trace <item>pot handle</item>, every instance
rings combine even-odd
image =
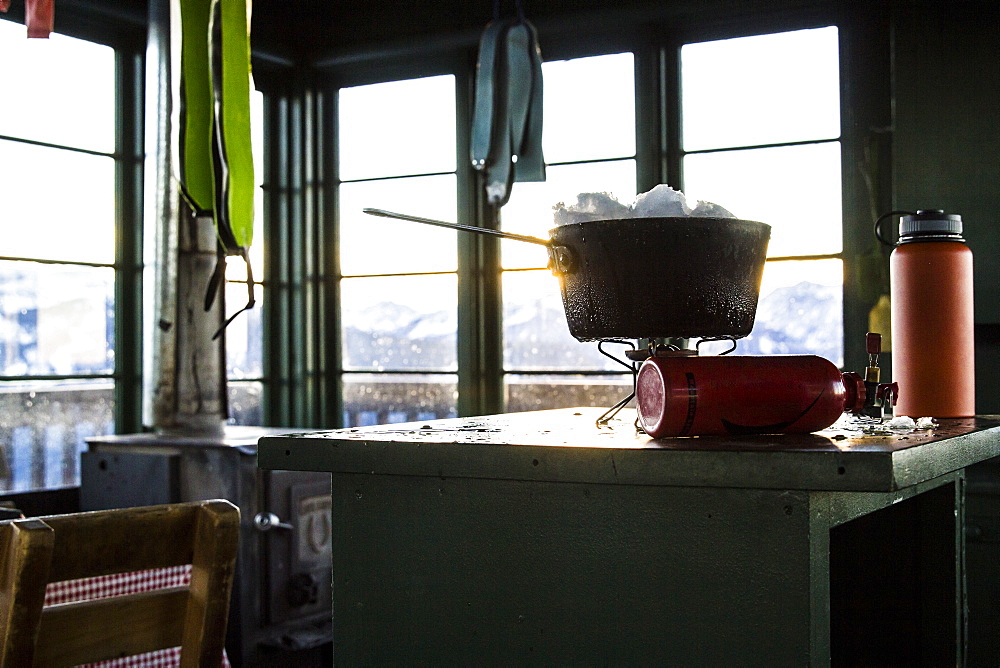
[[[561,246],[549,245],[548,250],[549,260],[548,267],[555,275],[571,273],[575,268],[575,257],[571,249],[566,246]]]
[[[550,241],[534,237],[456,223],[448,222],[373,208],[364,208],[363,212],[372,215],[421,223],[454,229],[501,237],[508,239],[543,245],[549,248],[551,253],[552,245]]]

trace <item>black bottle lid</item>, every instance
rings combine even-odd
[[[921,241],[946,240],[964,242],[962,220],[960,215],[954,214],[947,214],[942,210],[919,210],[914,214],[903,215],[900,219],[898,244]]]

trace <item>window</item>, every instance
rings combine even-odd
[[[843,295],[838,28],[830,27],[683,45],[681,52],[681,85],[684,188],[689,197],[717,202],[739,217],[771,224],[772,233],[754,330],[737,348],[741,354],[814,353],[843,365]]]
[[[0,19],[0,63],[0,83],[5,103],[0,123],[0,357],[0,491],[23,491],[79,484],[79,457],[86,437],[114,431],[115,325],[116,243],[116,152],[116,56],[113,48],[61,35],[45,40],[26,40],[24,26]]]
[[[455,231],[364,215],[363,208],[372,207],[454,222],[457,214],[455,77],[448,75],[344,88],[339,91],[339,232],[341,376],[345,425],[350,426],[457,416],[457,247]]]
[[[544,107],[543,151],[548,166],[545,183],[515,183],[510,201],[500,212],[503,230],[545,238],[553,225],[553,207],[559,203],[573,204],[581,192],[609,192],[628,205],[636,195],[634,58],[631,52],[543,63]],[[547,256],[543,248],[505,239],[502,250],[503,266],[502,286],[504,323],[503,330],[505,410],[516,411],[587,405],[611,407],[631,392],[631,378],[622,376],[622,367],[600,353],[595,342],[580,342],[570,336],[556,279],[546,267]],[[586,103],[580,104],[580,91],[601,90],[600,96],[586,96]],[[622,347],[609,346],[609,351],[624,359]]]
[[[251,139],[257,189],[255,199],[254,232],[249,258],[253,272],[255,307],[240,314],[226,329],[227,385],[230,424],[257,426],[263,424],[262,399],[264,381],[263,352],[263,314],[265,289],[263,192],[265,188],[263,149],[264,101],[261,92],[251,92]],[[245,304],[248,298],[246,265],[241,258],[227,258],[227,280],[226,297],[227,310],[230,314]]]

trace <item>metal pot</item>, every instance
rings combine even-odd
[[[742,338],[752,331],[771,226],[762,223],[729,218],[673,217],[585,221],[551,229],[549,240],[366,208],[367,213],[503,237],[546,246],[550,257],[549,266],[560,281],[561,294],[570,333],[579,340],[658,338],[662,337],[707,338],[717,337]]]
[[[560,256],[559,248],[568,248],[574,262],[557,269],[566,316],[571,334],[578,339],[681,337],[744,337],[752,331],[771,226],[756,222],[725,218],[664,217],[590,221],[561,226],[550,231],[553,247],[549,254]]]

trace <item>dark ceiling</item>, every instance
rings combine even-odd
[[[297,0],[288,2],[259,1],[254,4],[252,32],[255,47],[298,60],[312,60],[330,53],[355,51],[378,44],[397,44],[434,35],[478,35],[495,14],[493,0],[342,0],[335,2],[312,2]],[[638,9],[655,5],[666,6],[679,4],[673,0],[657,2],[650,0],[522,0],[521,6],[525,15],[537,24],[570,15],[578,15],[614,7],[618,10]],[[501,16],[514,16],[517,6],[510,0],[498,4]]]
[[[501,16],[515,16],[518,6],[513,0],[406,0],[257,0],[252,7],[252,44],[255,54],[295,63],[314,63],[347,54],[402,46],[442,38],[473,45],[497,10]],[[607,28],[628,33],[631,27],[652,21],[670,22],[674,28],[676,18],[697,16],[696,22],[720,17],[736,22],[763,14],[773,15],[778,5],[785,11],[797,12],[840,4],[835,0],[643,0],[519,0],[520,7],[543,35],[564,34],[568,40],[575,40],[581,26],[592,27],[591,34]],[[75,14],[85,17],[84,22],[111,21],[123,28],[144,28],[152,6],[155,14],[166,17],[170,0],[60,0],[56,8],[56,28],[58,32],[60,19]],[[19,2],[11,7],[11,18],[18,20]]]
[[[257,0],[252,7],[252,40],[254,50],[298,62],[314,60],[330,53],[356,51],[374,44],[397,44],[434,35],[478,35],[498,10],[502,16],[514,16],[518,9],[513,0],[502,0],[495,6],[492,0]],[[644,11],[691,5],[680,0],[520,0],[520,6],[527,18],[539,25],[566,17],[606,11],[612,7],[616,12]],[[58,32],[61,15],[64,20],[74,15],[85,16],[89,20],[108,20],[125,28],[146,24],[151,2],[162,16],[171,0],[62,0],[56,6],[56,28]],[[14,3],[9,19],[22,20],[23,8]],[[753,0],[752,5],[765,0]]]

